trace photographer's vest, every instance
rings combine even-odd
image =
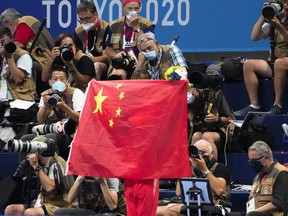
[[[54,111],[52,107],[48,107],[49,111],[47,111],[48,115],[45,119],[45,124],[49,124],[54,123],[60,120],[67,118],[66,113],[62,112],[62,116],[59,118],[57,118],[57,116]],[[66,93],[63,97],[63,99],[68,106],[72,109],[73,109],[73,102],[72,100],[75,89],[74,87],[68,87],[67,94]],[[49,89],[45,91],[40,95],[43,96],[52,93],[52,89]]]
[[[31,52],[31,56],[42,65],[42,69],[47,65],[48,61],[52,59],[52,53],[51,51],[54,45],[54,41],[51,35],[45,27],[44,27],[38,37],[35,45]],[[24,16],[19,19],[19,24],[23,23],[27,25],[31,28],[35,35],[27,45],[27,50],[29,50],[31,46],[33,41],[36,36],[40,26],[41,26],[41,22],[35,18],[31,16]]]
[[[126,17],[122,17],[114,21],[110,24],[110,28],[112,32],[110,43],[115,51],[122,51],[123,49],[123,36],[124,34],[123,29],[125,18]],[[146,31],[144,30],[151,26],[154,25],[151,21],[140,16],[139,17],[139,21],[140,29]],[[131,41],[130,46],[133,48],[137,46],[137,44],[138,34],[135,34],[135,37],[133,41]]]
[[[228,201],[230,196],[230,192],[231,188],[230,187],[230,183],[228,184],[226,184],[226,190],[225,190],[226,192],[220,196],[218,196],[215,192],[211,190],[212,192],[212,196],[214,205],[219,205],[222,200],[224,201]],[[211,173],[212,175],[213,173],[216,168],[218,164],[216,161],[211,168],[209,170]]]
[[[162,56],[160,62],[158,66],[155,70],[158,74],[159,72],[159,79],[164,80],[164,75],[165,71],[171,67],[172,65],[171,55],[170,55],[169,51],[171,46],[169,45],[160,45],[160,49],[162,49]],[[148,76],[150,76],[150,74],[148,72],[148,67],[149,61],[147,60],[144,65],[144,71],[147,71]]]
[[[36,94],[36,87],[32,77],[28,77],[26,76],[23,81],[19,84],[14,82],[14,80],[8,77],[7,80],[7,86],[12,96],[13,100],[19,99],[27,101],[34,101],[34,98]],[[13,57],[16,63],[17,63],[18,59],[25,54],[29,54],[28,52],[17,47],[17,48],[14,54],[13,53]]]
[[[287,171],[287,168],[279,163],[275,161],[271,166],[273,166],[271,170],[266,174],[262,175],[260,179],[260,174],[257,174],[253,181],[252,188],[251,192],[249,196],[249,200],[253,198],[255,198],[255,208],[259,208],[265,205],[271,201],[273,197],[273,187],[278,176],[281,171]],[[280,210],[276,210],[268,213],[274,214],[272,215],[274,216],[283,215],[283,212],[278,211]]]
[[[67,200],[68,193],[70,189],[73,185],[74,183],[74,179],[72,175],[65,175],[67,176],[62,175],[61,168],[58,163],[60,163],[64,170],[64,171],[63,175],[67,169],[66,162],[64,159],[55,154],[55,156],[50,159],[48,167],[50,168],[52,166],[57,166],[59,179],[54,179],[55,181],[56,189],[50,192],[45,192],[47,191],[42,190],[42,203],[47,211],[49,215],[53,215],[53,214],[57,209],[67,207],[72,207],[72,206]]]
[[[99,23],[98,26],[96,26],[97,31],[95,37],[96,37],[96,41],[94,41],[94,47],[97,52],[97,56],[100,56],[103,50],[103,48],[104,42],[106,38],[105,37],[104,39],[106,30],[109,24],[105,21],[99,18],[98,19],[97,23]],[[86,32],[82,26],[83,25],[78,25],[80,26],[76,27],[75,32],[79,39],[82,43],[82,48],[83,52],[86,52],[86,49],[88,49],[88,47],[86,47],[86,40],[89,40],[87,39],[86,38]]]
[[[276,28],[275,29],[275,34],[274,38],[275,44],[275,48],[274,53],[276,58],[287,57],[288,57],[288,43]],[[284,26],[287,31],[288,29],[288,18],[286,18],[283,25]]]

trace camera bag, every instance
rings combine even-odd
[[[228,144],[227,149],[228,152],[248,152],[248,148],[256,141],[260,140],[265,142],[271,147],[273,144],[273,136],[272,132],[268,126],[264,124],[253,124],[244,129],[240,129],[239,127],[235,127],[234,130],[231,143]]]
[[[223,76],[224,76],[224,80],[225,82],[229,82],[242,81],[243,79],[243,65],[244,59],[241,57],[237,57],[235,58],[225,59],[223,60],[223,64],[221,64],[221,69],[220,71]]]

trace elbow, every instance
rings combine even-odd
[[[44,187],[43,185],[43,189],[48,193],[50,193],[54,191],[55,189],[56,188],[52,186],[48,186]]]
[[[110,211],[112,211],[116,209],[117,207],[117,203],[114,203],[109,206]]]
[[[218,188],[213,192],[215,192],[217,196],[221,196],[226,193],[226,190],[222,188]]]

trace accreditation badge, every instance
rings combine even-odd
[[[255,210],[255,198],[253,198],[249,200],[246,204],[246,213],[250,213],[248,212],[253,211]]]

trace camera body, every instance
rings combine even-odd
[[[280,16],[282,12],[283,8],[283,3],[280,1],[276,1],[274,2],[270,2],[268,6],[264,7],[262,11],[262,15],[265,16],[263,17],[269,20],[273,18],[275,16]]]
[[[42,156],[47,157],[54,156],[55,152],[56,152],[57,146],[54,140],[52,139],[48,139],[48,138],[44,141],[46,142],[34,141],[25,141],[13,139],[8,141],[8,151],[11,152],[23,152],[21,153],[35,152],[40,153]]]
[[[6,52],[11,54],[15,52],[16,51],[16,47],[15,43],[9,41],[4,39],[4,40],[1,41],[1,43],[4,48]]]
[[[193,85],[193,87],[200,89],[221,89],[224,77],[222,75],[218,74],[207,74],[198,72],[194,72],[190,74],[188,78],[190,83],[194,84]]]
[[[50,97],[47,102],[50,106],[55,106],[60,100],[63,96],[63,93],[62,92],[58,90],[54,90],[53,92],[49,94],[50,96]]]
[[[61,56],[63,60],[67,61],[71,61],[74,57],[74,54],[71,46],[67,44],[63,44],[63,45],[59,47],[60,53]]]
[[[122,58],[119,58],[113,59],[111,63],[113,68],[118,69],[122,69],[126,71],[127,72],[132,72],[133,69],[136,64],[136,60],[131,58],[127,53],[125,56],[123,54]]]

